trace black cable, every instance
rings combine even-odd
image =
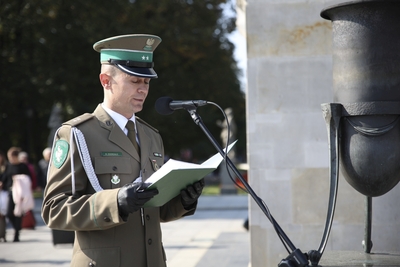
[[[215,106],[222,112],[227,124],[228,134],[226,143],[224,156],[225,164],[228,174],[230,178],[236,186],[248,194],[249,194],[248,190],[247,190],[237,183],[235,179],[233,178],[229,169],[229,166],[227,162],[228,151],[228,147],[230,143],[230,126],[229,121],[225,112],[219,105],[213,102],[206,102]],[[266,216],[268,217],[274,228],[274,229],[285,248],[289,254],[291,253],[290,248],[289,250],[288,245],[284,240],[281,235],[279,230],[279,226],[272,215],[268,207],[265,202],[261,198],[256,195],[256,196],[260,202],[261,202],[264,207],[266,212]]]
[[[230,124],[226,114],[224,110],[217,104],[213,102],[209,102],[209,101],[206,103],[216,106],[221,112],[222,113],[227,124],[228,133],[227,134],[227,140],[225,146],[225,151],[224,155],[225,165],[229,176],[232,181],[236,186],[242,190],[247,193],[249,193],[247,190],[237,183],[236,179],[233,178],[230,172],[227,162],[226,158],[228,154],[228,147],[230,143],[230,133],[231,129],[230,128]]]

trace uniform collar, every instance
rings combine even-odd
[[[117,124],[121,129],[123,131],[126,133],[127,133],[127,131],[125,127],[127,122],[128,122],[128,119],[122,115],[108,108],[102,103],[101,105],[103,108],[109,115]],[[136,126],[135,115],[134,113],[133,115],[129,120],[133,121],[135,124],[135,128]],[[136,132],[137,132],[137,128],[136,127]]]

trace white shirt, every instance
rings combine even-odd
[[[128,134],[128,130],[126,127],[126,125],[128,121],[128,119],[126,118],[122,115],[106,107],[105,106],[103,102],[101,105],[104,109],[117,124],[126,135]],[[133,115],[129,120],[134,121],[135,125],[136,139],[139,146],[140,146],[140,143],[137,134],[137,130],[135,118],[135,114],[133,114]]]

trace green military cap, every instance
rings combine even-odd
[[[157,75],[153,68],[154,67],[153,56],[154,51],[161,41],[160,37],[154,35],[142,34],[130,34],[128,35],[123,35],[112,37],[96,42],[93,46],[94,50],[100,53],[100,62],[103,64],[113,64],[121,70],[130,75],[148,78],[157,78]]]

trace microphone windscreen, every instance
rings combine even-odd
[[[158,113],[162,115],[168,115],[173,113],[174,111],[175,110],[171,109],[169,105],[173,100],[171,97],[162,97],[158,99],[157,99],[155,103],[155,108]]]

